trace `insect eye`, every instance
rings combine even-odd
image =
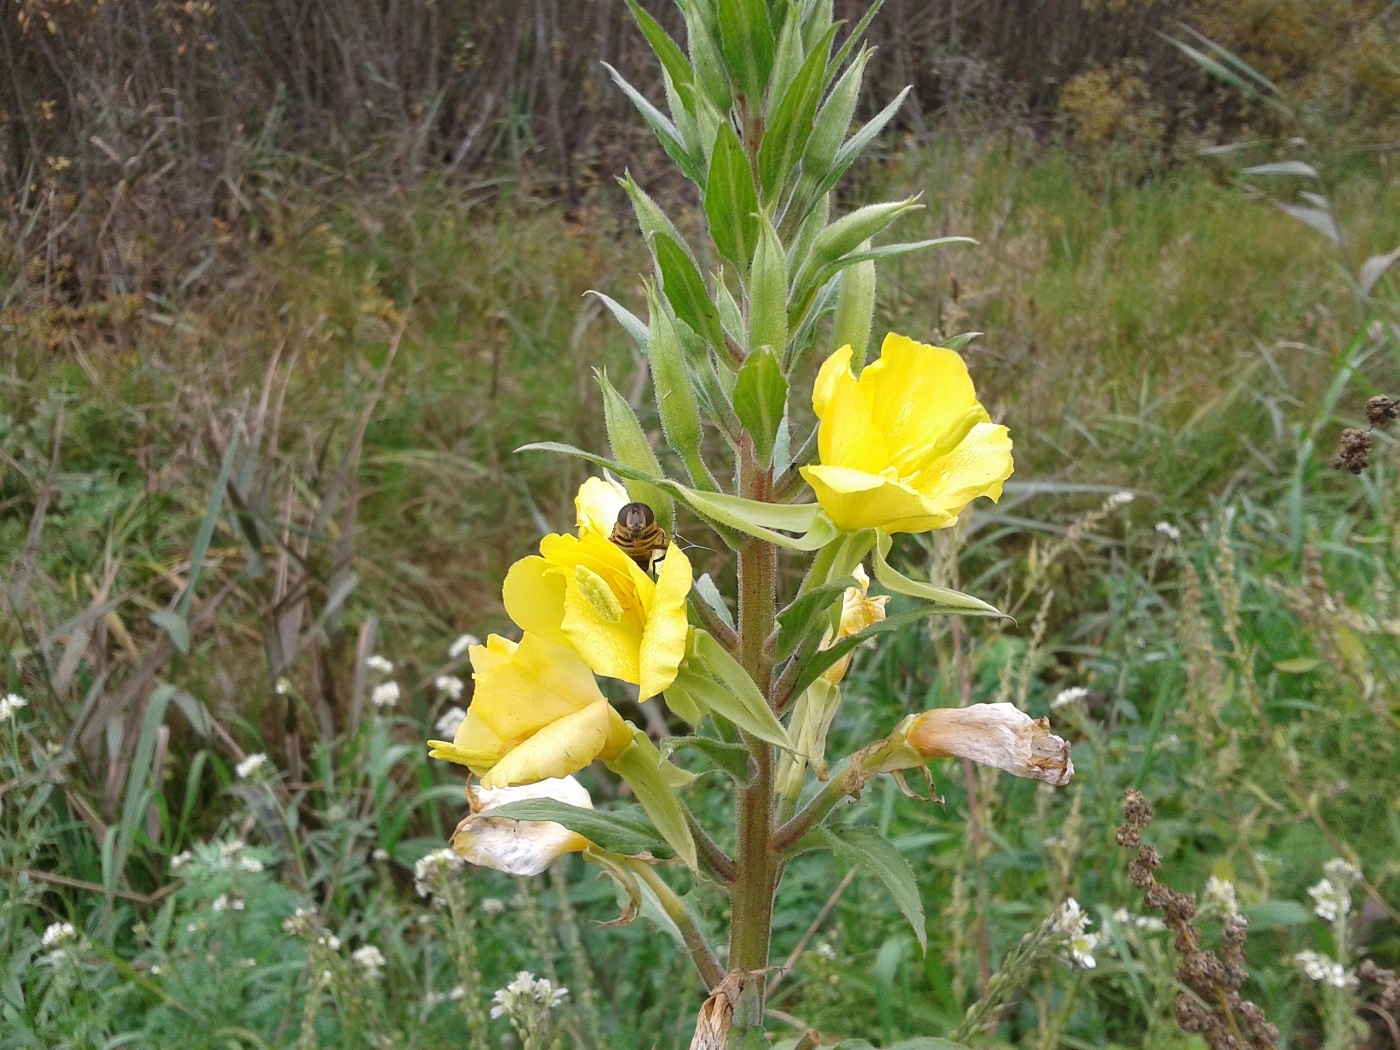
[[[622,507],[618,514],[617,523],[627,529],[636,530],[650,527],[655,521],[654,515],[650,507],[643,503],[637,502],[631,502]]]

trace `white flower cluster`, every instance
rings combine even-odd
[[[1135,493],[1126,490],[1122,490],[1114,493],[1106,500],[1104,506],[1109,509],[1116,509],[1129,504],[1135,500]]]
[[[1356,976],[1348,972],[1343,965],[1320,953],[1310,950],[1304,950],[1294,955],[1294,960],[1308,978],[1316,982],[1328,984],[1340,988],[1353,987],[1359,982]]]
[[[236,765],[235,772],[238,779],[245,780],[259,776],[265,768],[269,766],[268,756],[264,753],[255,753],[249,755]]]
[[[458,706],[452,706],[442,714],[435,724],[436,731],[446,739],[452,739],[466,716],[466,712]]]
[[[317,920],[315,909],[298,907],[293,914],[283,921],[282,926],[283,931],[291,935],[304,936],[315,928]]]
[[[381,979],[386,960],[378,948],[372,945],[365,945],[351,953],[350,959],[360,971],[362,975],[367,981],[375,982]]]
[[[235,911],[245,911],[245,901],[243,897],[237,894],[222,894],[212,902],[211,907],[214,912]]]
[[[464,986],[458,985],[446,992],[430,992],[424,997],[423,1004],[424,1008],[429,1010],[448,1002],[456,1002],[462,1000],[466,994]]]
[[[1202,916],[1215,918],[1223,922],[1236,918],[1239,914],[1238,900],[1235,887],[1231,882],[1212,875],[1208,879],[1202,894],[1199,911]]]
[[[440,675],[435,678],[434,684],[437,690],[454,702],[460,699],[465,689],[465,683],[460,677],[453,675]]]
[[[258,873],[263,871],[265,866],[263,861],[247,852],[247,845],[240,839],[236,837],[223,842],[197,844],[193,849],[180,852],[170,858],[170,871],[174,873],[193,863],[217,871],[235,871],[247,873]]]
[[[451,878],[464,867],[465,862],[452,848],[444,848],[428,853],[417,861],[414,868],[415,882],[415,890],[420,896],[432,898],[434,903],[439,903],[444,899],[447,880]]]
[[[1181,540],[1182,533],[1178,527],[1166,521],[1160,521],[1155,524],[1154,528],[1157,533],[1171,542],[1175,543]]]
[[[1097,966],[1093,952],[1098,944],[1098,935],[1086,931],[1092,921],[1080,907],[1073,897],[1066,899],[1052,918],[1052,930],[1062,938],[1071,964],[1089,970]]]
[[[51,965],[57,965],[68,956],[68,947],[78,940],[78,934],[73,924],[66,922],[52,923],[46,928],[41,938],[41,947],[47,950],[47,954],[39,961]]]
[[[1351,899],[1347,887],[1325,878],[1307,890],[1315,903],[1314,910],[1316,915],[1328,922],[1335,922],[1341,917],[1348,915],[1351,909]]]
[[[398,682],[391,680],[376,685],[371,692],[370,701],[376,708],[391,708],[397,704],[401,696],[401,691]]]
[[[451,643],[448,649],[448,655],[450,659],[457,659],[466,654],[470,647],[480,645],[480,639],[469,633],[464,633]]]
[[[1120,926],[1137,928],[1146,932],[1160,932],[1167,928],[1163,920],[1155,916],[1143,916],[1131,914],[1126,908],[1121,908],[1113,913],[1113,918]]]
[[[1081,701],[1088,697],[1089,691],[1086,687],[1074,686],[1065,689],[1059,692],[1049,705],[1050,710],[1056,710]]]
[[[374,654],[369,657],[366,662],[367,668],[375,672],[386,676],[392,674],[394,670],[394,666],[392,662],[380,655]]]
[[[28,706],[28,701],[17,694],[11,693],[0,698],[0,725],[11,719],[19,710]]]
[[[526,1022],[540,1009],[553,1010],[567,1000],[570,991],[565,987],[555,988],[552,982],[544,978],[537,979],[528,971],[519,971],[514,979],[505,988],[496,990],[492,998],[491,1018],[499,1018],[505,1016],[519,1022]]]
[[[506,909],[506,904],[498,898],[489,897],[482,899],[479,906],[482,913],[487,916],[494,916],[502,914]]]

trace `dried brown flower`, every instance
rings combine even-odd
[[[1384,395],[1377,395],[1367,400],[1366,411],[1368,423],[1373,427],[1384,426],[1400,417],[1400,403]]]
[[[1356,428],[1345,428],[1341,434],[1337,454],[1333,461],[1333,466],[1337,469],[1345,469],[1357,476],[1367,468],[1369,453],[1375,441],[1370,431]]]

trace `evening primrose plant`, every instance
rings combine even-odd
[[[881,737],[834,763],[826,754],[852,652],[882,634],[936,615],[1001,616],[983,599],[902,575],[889,561],[895,535],[949,528],[976,498],[998,499],[1013,466],[1011,435],[980,404],[959,350],[971,336],[937,347],[891,333],[869,359],[878,260],[967,239],[874,244],[896,220],[920,206],[915,199],[879,203],[833,218],[831,189],[900,106],[903,94],[852,134],[852,120],[870,50],[859,45],[874,8],[849,32],[833,20],[831,0],[678,0],[688,36],[683,50],[638,3],[629,6],[662,66],[666,111],[610,71],[701,199],[710,239],[695,245],[631,177],[623,179],[655,266],[643,287],[645,320],[603,293],[596,293],[647,357],[663,439],[655,443],[627,399],[598,374],[611,456],[549,442],[522,449],[583,458],[601,471],[578,489],[574,533],[547,536],[505,576],[502,600],[520,635],[470,646],[473,698],[452,739],[431,741],[431,755],[468,768],[470,812],[451,839],[469,863],[534,876],[568,851],[602,867],[626,892],[625,920],[646,912],[682,942],[707,988],[693,1046],[743,1045],[762,1031],[774,900],[788,862],[802,851],[827,850],[882,877],[923,944],[924,918],[913,871],[892,844],[870,829],[827,822],[834,808],[878,777],[923,773],[932,758],[960,757],[1060,786],[1073,774],[1066,743],[1008,702],[912,713]],[[694,568],[673,534],[677,504],[709,528],[736,565],[733,600]],[[728,778],[736,798],[732,832],[703,828],[685,798],[696,773],[673,761],[682,751]],[[703,929],[666,877],[675,864],[723,889],[731,904],[727,944]],[[691,729],[657,743],[613,706],[598,679],[623,683]],[[599,811],[572,775],[598,761],[625,781],[638,807]],[[890,594],[915,600],[912,609],[886,615]],[[810,399],[817,424],[803,427],[797,405]]]

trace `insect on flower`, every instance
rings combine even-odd
[[[664,530],[657,524],[652,509],[643,502],[629,502],[621,508],[609,539],[620,548],[645,571],[651,571],[655,563],[664,557],[668,541]]]

